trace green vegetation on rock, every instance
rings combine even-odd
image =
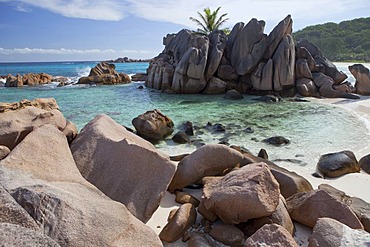
[[[220,28],[229,18],[225,18],[227,14],[227,13],[222,14],[219,18],[218,15],[218,11],[219,11],[221,7],[218,7],[215,11],[211,11],[210,8],[206,8],[203,10],[204,14],[197,12],[200,18],[199,20],[195,18],[191,17],[189,19],[194,22],[199,26],[202,28],[198,29],[197,32],[203,34],[207,35],[211,33],[213,31]],[[224,33],[228,33],[231,31],[227,28],[223,29]]]
[[[323,53],[329,60],[338,61],[370,61],[370,17],[366,18],[362,18],[340,22],[339,24],[333,23],[328,23],[317,25],[307,27],[292,34],[296,40],[300,38],[305,38],[307,39],[319,47]]]

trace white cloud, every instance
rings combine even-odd
[[[17,5],[16,5],[15,9],[20,12],[25,12],[27,13],[32,11],[32,9],[21,3]]]
[[[27,9],[31,6],[46,9],[52,12],[68,17],[110,21],[118,21],[129,15],[135,15],[149,20],[169,22],[192,28],[196,28],[195,24],[189,20],[189,16],[197,17],[197,11],[202,11],[206,6],[215,9],[221,5],[220,13],[227,13],[230,20],[228,23],[235,23],[240,21],[247,22],[252,18],[262,19],[266,21],[268,25],[274,26],[288,14],[291,14],[294,20],[298,20],[308,25],[324,21],[339,21],[347,18],[351,12],[351,18],[356,17],[356,13],[370,11],[370,0],[357,0],[355,5],[353,0],[312,0],[308,1],[286,0],[213,0],[215,1],[201,0],[194,1],[186,0],[94,0],[0,0],[0,2],[10,2],[14,4],[22,4],[23,9]]]
[[[370,0],[358,0],[355,5],[352,0],[313,0],[307,1],[285,0],[267,0],[263,1],[257,0],[216,0],[212,1],[200,0],[196,1],[182,0],[173,1],[171,0],[159,0],[155,1],[147,0],[127,0],[131,6],[131,12],[138,16],[151,20],[171,22],[194,28],[196,28],[195,24],[189,20],[189,16],[198,18],[197,11],[201,12],[206,6],[215,9],[221,5],[220,13],[228,13],[227,17],[230,19],[227,23],[246,22],[253,18],[262,19],[266,21],[267,25],[274,26],[287,15],[291,14],[294,20],[302,20],[308,23],[307,25],[314,23],[323,18],[330,20],[331,17],[338,16],[339,20],[346,19],[348,12],[355,10],[360,10],[366,8],[370,11]]]
[[[153,51],[137,50],[118,50],[118,51],[111,49],[102,50],[98,49],[64,49],[66,48],[54,49],[32,48],[24,47],[26,48],[15,48],[9,49],[0,47],[0,54],[6,55],[27,54],[39,54],[62,55],[70,55],[93,54],[103,55],[108,54],[116,54],[116,55],[129,53],[130,54],[151,54],[155,53]]]
[[[15,0],[0,0],[0,2],[4,2],[19,3],[25,5],[42,8],[61,15],[67,17],[89,19],[95,20],[114,21],[118,21],[124,18],[125,14],[123,10],[122,1],[116,0]],[[16,9],[19,10],[19,5],[16,5]]]

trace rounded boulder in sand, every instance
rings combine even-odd
[[[200,181],[203,177],[208,176],[213,176],[222,174],[225,169],[232,168],[241,163],[243,159],[243,155],[237,151],[225,145],[219,144],[209,144],[203,146],[181,160],[178,165],[176,172],[169,186],[169,190],[172,194],[173,192],[178,189],[180,190],[187,186]]]
[[[247,221],[247,220],[271,215],[276,209],[279,203],[279,198],[280,192],[278,183],[265,163],[255,163],[243,167],[237,170],[231,172],[219,180],[214,179],[209,181],[205,186],[203,190],[203,200],[202,202],[207,210],[214,212],[225,224],[236,224]]]

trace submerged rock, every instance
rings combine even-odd
[[[186,133],[180,131],[176,133],[172,138],[173,141],[180,144],[189,143],[190,141],[190,139]]]
[[[273,145],[277,146],[290,144],[290,140],[289,140],[286,138],[282,136],[274,136],[276,137],[271,137],[263,140],[263,142]]]

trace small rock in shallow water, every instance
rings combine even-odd
[[[225,132],[226,131],[226,127],[224,125],[220,124],[216,124],[213,126],[215,131],[218,132]]]
[[[282,99],[280,97],[272,95],[266,95],[255,99],[255,100],[260,101],[262,101],[268,103],[276,103],[282,101]]]
[[[176,133],[172,138],[172,140],[176,143],[182,144],[189,143],[190,141],[190,140],[186,133],[180,131]]]
[[[263,140],[263,142],[273,145],[278,146],[285,144],[290,144],[290,140],[289,140],[286,138],[282,136],[274,136],[276,137],[271,137]]]
[[[251,127],[247,127],[244,131],[247,133],[254,133],[254,131]]]

